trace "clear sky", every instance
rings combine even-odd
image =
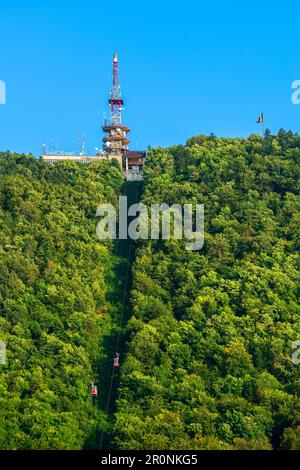
[[[41,144],[59,140],[59,148],[69,151],[78,149],[78,128],[85,130],[89,152],[101,145],[103,112],[108,111],[107,99],[111,81],[111,65],[113,53],[118,52],[122,93],[125,103],[123,122],[131,127],[132,149],[143,149],[147,146],[165,146],[185,142],[188,137],[196,134],[213,132],[219,136],[245,136],[261,129],[256,123],[259,112],[264,111],[266,124],[274,133],[281,127],[300,132],[300,107],[291,103],[291,83],[300,78],[300,10],[295,1],[199,1],[153,0],[149,1],[53,0],[0,0],[0,80],[5,81],[7,89],[7,104],[0,106],[0,149],[41,154]]]

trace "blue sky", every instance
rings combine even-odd
[[[84,0],[0,1],[0,79],[5,81],[7,88],[7,104],[0,106],[0,149],[39,154],[43,143],[58,139],[60,148],[68,151],[77,150],[78,128],[85,131],[89,152],[101,145],[103,112],[108,111],[107,99],[111,81],[111,62],[114,51],[119,56],[122,93],[125,103],[123,122],[131,127],[132,148],[144,149],[148,146],[165,146],[185,142],[188,137],[196,134],[213,132],[220,136],[245,136],[261,129],[255,124],[259,113],[264,110],[267,125],[274,133],[281,127],[300,132],[300,107],[291,103],[292,82],[300,78],[299,9],[293,1],[206,1],[118,1]]]

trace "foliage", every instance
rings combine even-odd
[[[300,339],[299,277],[300,167],[300,136],[280,130],[276,137],[267,132],[264,139],[258,135],[237,139],[200,136],[189,139],[187,145],[151,150],[147,159],[146,182],[142,201],[146,204],[157,203],[203,203],[205,207],[205,243],[201,252],[186,251],[183,241],[173,240],[141,242],[133,269],[132,317],[128,325],[130,336],[127,355],[122,371],[115,427],[117,445],[122,449],[299,449],[300,396],[299,367],[292,363],[292,341]]]
[[[103,308],[107,309],[106,295],[109,287],[108,280],[115,262],[111,242],[100,242],[96,235],[96,209],[100,202],[109,202],[116,205],[123,180],[120,170],[114,164],[107,162],[84,165],[68,162],[49,165],[30,156],[11,154],[0,154],[0,339],[7,344],[7,364],[0,366],[0,449],[81,449],[105,424],[105,416],[92,401],[89,389],[95,370],[95,365],[105,357],[104,338],[111,334],[112,322],[109,314],[103,315]]]

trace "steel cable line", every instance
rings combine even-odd
[[[132,241],[130,241],[129,246],[126,267],[126,272],[124,285],[123,292],[121,312],[119,330],[117,337],[116,346],[115,350],[117,351],[120,343],[120,338],[123,324],[123,320],[125,308],[126,297],[129,272],[130,263],[132,248]],[[107,414],[110,404],[111,397],[112,391],[113,382],[115,375],[115,367],[113,364],[112,368],[112,372],[107,400],[105,410]],[[102,450],[104,435],[104,431],[102,428],[98,450]],[[116,242],[115,255],[116,256],[119,241],[119,237]],[[139,193],[139,187],[140,183],[138,179],[138,184],[136,194],[137,196]],[[124,189],[126,195],[127,182],[127,178]]]

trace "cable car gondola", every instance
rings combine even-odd
[[[119,353],[116,352],[115,354],[114,361],[114,367],[119,367]]]
[[[93,382],[92,381],[90,392],[92,396],[97,397],[98,393],[97,386],[93,384],[95,383]]]

